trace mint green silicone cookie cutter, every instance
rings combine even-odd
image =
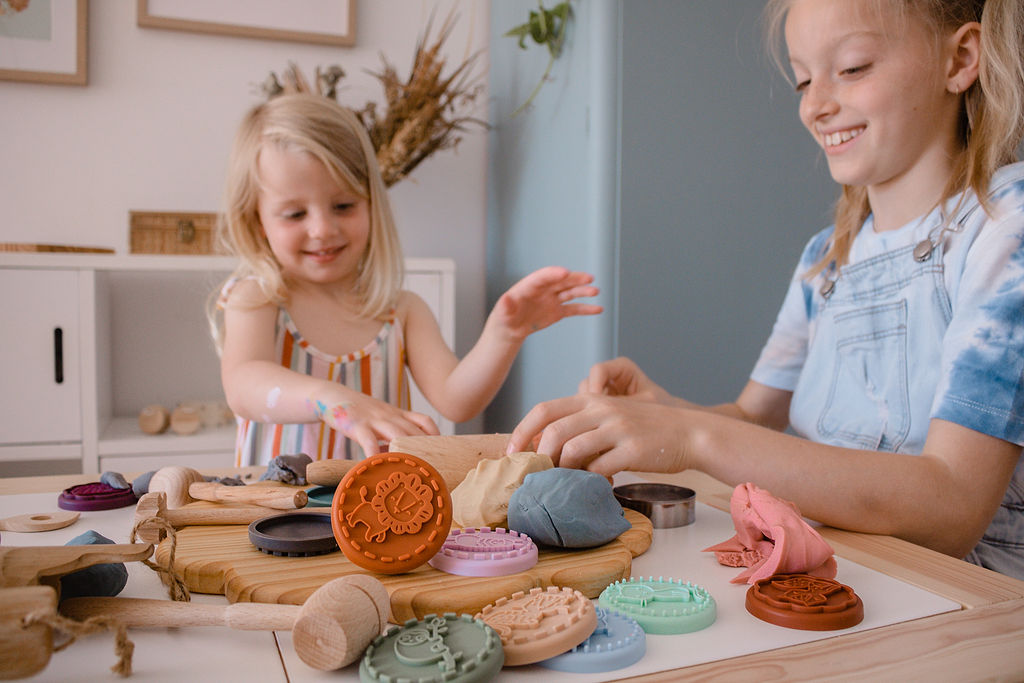
[[[627,580],[620,580],[608,586],[599,596],[599,604],[606,608],[616,610],[634,618],[647,633],[664,635],[688,633],[703,629],[715,622],[717,611],[715,600],[706,589],[698,585],[671,578],[657,577],[639,578],[631,577]]]

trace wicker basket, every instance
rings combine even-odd
[[[213,213],[178,213],[130,211],[130,252],[150,254],[187,254],[194,255],[219,253],[214,249],[214,228],[219,214]]]

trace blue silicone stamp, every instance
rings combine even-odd
[[[646,637],[644,631],[636,620],[619,612],[597,607],[597,626],[587,640],[569,651],[538,663],[542,667],[570,673],[599,673],[627,667],[641,660],[646,652]]]
[[[688,633],[702,629],[714,623],[717,614],[715,600],[705,588],[691,583],[675,579],[659,577],[646,579],[631,577],[627,580],[618,581],[608,586],[599,596],[599,605],[609,609],[616,610],[636,619],[646,633],[666,635]]]

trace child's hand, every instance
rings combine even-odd
[[[516,283],[499,298],[490,317],[491,321],[504,327],[508,335],[518,341],[567,317],[581,315],[594,315],[603,311],[603,307],[593,304],[567,303],[577,298],[595,296],[600,292],[597,287],[589,286],[594,277],[587,273],[571,271],[563,267],[549,266],[533,272]]]
[[[402,410],[387,403],[368,396],[364,396],[356,399],[338,402],[315,399],[309,399],[310,406],[320,420],[362,446],[366,458],[381,452],[381,441],[385,445],[397,436],[418,435],[439,435],[439,429],[430,417],[421,413]]]

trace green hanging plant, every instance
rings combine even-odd
[[[504,36],[517,38],[520,49],[527,49],[526,38],[532,39],[535,44],[548,47],[549,61],[539,81],[526,100],[511,115],[516,116],[530,105],[547,79],[555,60],[560,56],[564,41],[567,25],[572,13],[569,1],[560,2],[551,9],[544,8],[541,0],[538,0],[538,11],[530,11],[528,21],[508,31]]]

